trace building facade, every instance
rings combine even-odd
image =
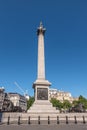
[[[24,111],[28,110],[27,109],[27,101],[25,97],[17,93],[8,93],[9,100],[14,104],[12,105],[19,107]]]
[[[64,100],[68,100],[71,104],[74,100],[78,100],[78,98],[76,98],[72,97],[71,93],[69,92],[60,91],[56,89],[49,89],[49,95],[50,99],[53,98],[54,98],[58,100],[63,103]]]
[[[4,93],[5,89],[2,87],[0,87],[0,112],[2,109],[5,96],[5,91]]]

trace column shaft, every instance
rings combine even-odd
[[[38,77],[37,75],[38,79],[45,79],[45,61],[44,48],[44,37],[43,33],[40,33],[38,36]]]

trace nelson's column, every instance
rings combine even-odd
[[[44,35],[46,30],[47,29],[43,28],[43,26],[41,22],[40,25],[37,30],[38,42],[38,65],[37,78],[35,82],[33,84],[34,91],[35,101],[34,103],[28,111],[28,112],[32,113],[35,112],[33,113],[37,112],[35,113],[41,113],[41,114],[45,112],[51,113],[54,112],[52,113],[59,112],[53,107],[52,106],[52,105],[49,100],[49,86],[52,84],[47,80],[45,78],[45,61],[44,46]]]

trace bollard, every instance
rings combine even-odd
[[[40,124],[40,116],[38,116],[38,124]]]
[[[57,124],[59,124],[59,116],[57,116]]]
[[[87,123],[85,121],[85,117],[83,115],[83,124]]]
[[[50,116],[48,116],[48,124],[50,124]]]
[[[18,125],[20,125],[20,115],[18,118]]]
[[[68,116],[66,116],[66,124],[68,124]]]
[[[75,115],[74,117],[75,121],[75,124],[77,124],[77,120]]]
[[[28,124],[31,124],[30,119],[30,115],[28,118]]]
[[[8,116],[7,126],[8,125],[10,124],[10,116]]]

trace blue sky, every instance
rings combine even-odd
[[[87,97],[87,0],[36,0],[38,1],[32,0],[0,0],[0,85],[5,87],[6,92],[15,92],[22,93],[17,86],[13,83],[16,81],[24,90],[28,90],[29,95],[33,95],[33,91],[32,86],[33,82],[36,80],[37,74],[37,38],[36,31],[39,24],[41,20],[43,23],[44,27],[46,27],[45,42],[45,52],[46,74],[46,79],[52,83],[52,88],[56,88],[60,90],[71,92],[72,95],[76,97],[80,95]]]

